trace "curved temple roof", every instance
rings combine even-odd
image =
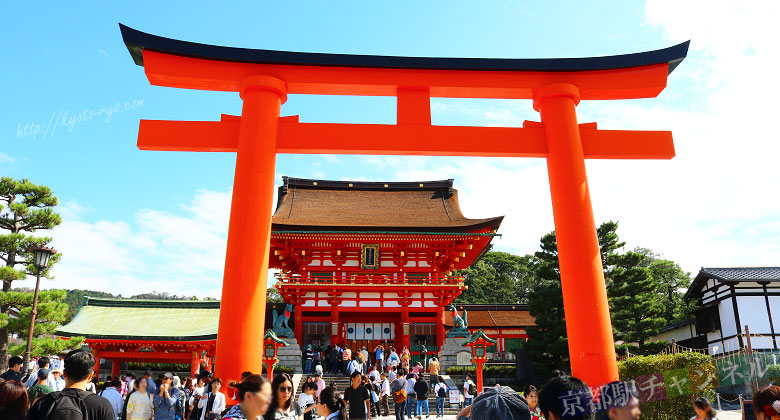
[[[607,70],[639,67],[667,63],[670,74],[682,61],[687,56],[690,40],[668,48],[638,53],[608,56],[575,58],[513,59],[499,58],[461,58],[388,56],[312,53],[228,47],[182,41],[149,34],[134,29],[119,23],[124,42],[137,65],[144,66],[143,51],[147,50],[181,56],[230,62],[291,65],[405,69],[438,70],[527,71],[549,72]]]
[[[480,219],[468,219],[462,213],[459,205],[457,191],[452,186],[454,180],[405,182],[373,182],[317,180],[283,177],[284,183],[279,189],[277,208],[272,218],[273,231],[317,230],[386,231],[470,232],[484,229],[497,230],[504,216]]]
[[[85,297],[85,305],[80,308],[71,322],[60,327],[55,334],[63,337],[78,336],[95,339],[203,341],[216,339],[218,325],[220,301],[177,301],[110,299]]]

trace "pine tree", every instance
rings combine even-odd
[[[29,325],[33,296],[32,292],[12,291],[12,282],[36,274],[36,269],[32,261],[34,249],[50,241],[49,237],[33,236],[32,232],[51,229],[61,223],[61,217],[52,210],[57,204],[57,199],[47,187],[34,184],[26,179],[18,180],[4,176],[0,181],[0,232],[5,232],[0,235],[0,259],[6,264],[0,267],[0,280],[2,280],[2,292],[0,292],[0,371],[6,370],[9,350],[8,345],[9,333],[15,333],[25,338]],[[55,324],[64,320],[68,313],[67,305],[61,302],[64,298],[64,293],[43,291],[39,297],[38,321],[33,332],[40,334],[49,334],[56,328]],[[79,340],[64,340],[48,338],[34,338],[33,347],[38,355],[40,351],[54,352],[76,345]],[[50,259],[49,264],[41,273],[42,277],[51,278],[49,271],[60,258],[58,253]],[[11,319],[9,315],[13,311],[19,313],[17,319]]]
[[[624,254],[612,256],[615,264],[611,274],[611,284],[608,290],[613,332],[616,340],[621,340],[627,343],[637,343],[640,353],[644,354],[646,341],[658,333],[660,329],[665,323],[663,316],[664,310],[663,304],[657,295],[658,285],[653,276],[650,269],[644,266],[646,257],[639,253],[629,251]]]
[[[524,347],[529,350],[535,367],[537,378],[547,378],[551,371],[558,369],[570,370],[569,361],[568,345],[558,262],[557,243],[555,233],[551,232],[543,236],[540,241],[541,251],[535,252],[535,271],[537,279],[537,285],[529,295],[529,313],[535,317],[535,326],[526,328],[526,332],[529,338]]]
[[[558,258],[557,243],[555,231],[543,236],[540,241],[541,250],[535,253],[535,273],[538,283],[529,296],[529,312],[535,319],[535,326],[525,329],[529,337],[526,347],[530,351],[534,364],[538,367],[537,378],[546,378],[550,371],[558,369],[569,370],[569,355]],[[597,230],[605,276],[611,272],[617,249],[625,245],[618,240],[617,231],[618,223],[610,221],[600,225]]]

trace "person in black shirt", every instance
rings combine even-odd
[[[44,420],[47,414],[51,413],[49,420],[66,420],[87,418],[91,420],[115,420],[115,415],[109,400],[85,390],[93,375],[93,369],[95,365],[95,359],[89,352],[82,350],[73,350],[67,354],[64,364],[65,390],[58,392],[53,392],[37,400],[29,410],[27,416],[27,420]],[[78,399],[82,400],[86,413],[81,412]]]
[[[428,395],[429,387],[423,376],[421,375],[414,385],[414,389],[417,396],[417,406],[416,408],[417,418],[421,418],[422,408],[425,406],[426,418],[430,416],[429,411]]]
[[[11,381],[13,380],[21,382],[20,370],[22,369],[23,361],[19,356],[14,356],[9,359],[8,364],[9,368],[6,372],[1,375],[0,374],[0,378],[6,381]]]
[[[348,419],[371,420],[370,411],[370,395],[367,388],[362,383],[362,374],[358,371],[352,372],[351,379],[352,385],[345,390],[344,395],[344,399],[347,400],[349,409]]]

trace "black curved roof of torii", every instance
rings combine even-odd
[[[515,59],[497,58],[457,58],[384,56],[296,52],[228,47],[190,42],[161,37],[136,30],[120,23],[120,28],[124,42],[137,65],[143,66],[143,50],[147,50],[181,56],[229,62],[240,62],[264,64],[405,69],[434,70],[522,71],[562,72],[604,70],[638,67],[667,63],[670,74],[687,55],[690,41],[662,49],[630,54],[608,56],[577,58]]]

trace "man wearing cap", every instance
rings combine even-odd
[[[154,420],[174,420],[176,415],[176,409],[179,396],[179,390],[171,386],[173,377],[171,372],[167,372],[163,375],[163,379],[158,391],[154,396],[153,401],[153,406],[155,411],[154,416]]]
[[[54,378],[54,391],[62,391],[65,387],[65,381],[62,377],[62,373],[61,369],[55,369],[51,371],[51,372]]]
[[[474,398],[472,405],[466,407],[458,414],[457,419],[468,418],[472,420],[492,420],[496,419],[509,420],[530,420],[531,417],[529,408],[523,396],[509,387],[502,386],[488,388],[483,392]]]
[[[49,373],[48,369],[39,369],[37,373],[38,382],[34,385],[28,390],[28,398],[31,405],[39,398],[54,391],[47,385],[47,381]]]

